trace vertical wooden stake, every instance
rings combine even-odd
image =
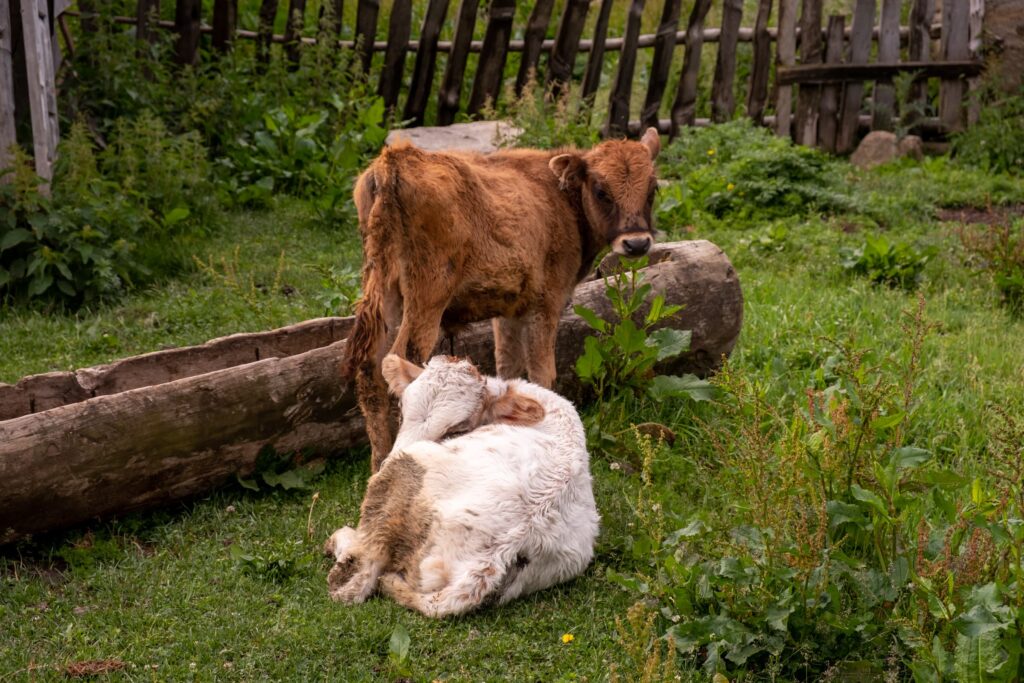
[[[15,104],[13,70],[12,23],[11,10],[8,0],[0,0],[0,170],[10,167],[13,157],[12,148],[16,143]],[[0,177],[2,183],[4,177]]]
[[[969,35],[969,54],[971,59],[981,60],[982,35],[985,6],[985,0],[970,0]],[[977,123],[980,116],[981,103],[979,90],[981,83],[980,77],[968,78],[967,85],[968,89],[967,122],[969,126]]]
[[[899,50],[900,46],[899,29],[901,0],[882,0],[882,7],[877,57],[879,63],[890,64],[899,62]],[[895,92],[891,79],[877,80],[874,88],[872,129],[892,131],[897,114]]]
[[[567,87],[571,80],[579,44],[589,7],[588,0],[567,0],[557,33],[548,64],[547,83],[552,99],[558,99],[563,89]]]
[[[389,19],[389,28],[387,46],[385,53],[383,66],[380,74],[378,91],[388,111],[395,110],[404,76],[407,46],[411,33],[411,21],[412,13],[411,0],[394,0]]]
[[[735,95],[733,89],[736,70],[736,51],[743,8],[743,0],[724,0],[721,36],[718,48],[712,92],[712,121],[723,122],[731,119],[735,110]]]
[[[357,7],[355,37],[357,42],[363,74],[368,75],[372,64],[373,52],[373,46],[375,39],[380,4],[380,0],[359,0]]]
[[[803,0],[800,24],[801,30],[799,45],[800,61],[802,65],[821,63],[823,55],[822,32],[822,0]],[[797,143],[807,146],[814,146],[817,142],[817,124],[819,112],[820,86],[810,83],[801,83],[799,88],[796,119]]]
[[[684,63],[677,87],[677,92],[671,112],[671,136],[675,137],[682,126],[693,126],[696,116],[696,104],[703,37],[704,20],[711,6],[711,0],[695,0],[688,21],[684,54]]]
[[[270,61],[271,53],[272,38],[279,0],[262,0],[259,12],[258,34],[256,41],[256,56],[257,64],[260,70],[265,70]]]
[[[421,29],[419,45],[416,55],[414,70],[404,113],[404,120],[412,119],[415,125],[422,125],[432,89],[436,65],[437,45],[440,33],[447,11],[449,0],[430,0]]]
[[[48,184],[52,177],[57,145],[59,140],[59,132],[52,48],[49,25],[48,6],[47,0],[22,0],[20,8],[32,126],[34,158],[36,174],[48,182],[41,189],[45,192],[49,191]]]
[[[231,48],[234,40],[237,21],[237,0],[214,0],[212,44],[216,51],[223,53],[228,52]],[[140,6],[145,2],[154,0],[140,0]]]
[[[159,19],[159,5],[158,0],[138,0],[136,8],[136,38],[139,43],[144,44],[139,46],[140,51],[144,49],[144,45],[154,42],[155,34],[152,30],[151,21]],[[225,0],[215,0],[222,3]]]
[[[776,62],[777,67],[788,67],[795,65],[796,39],[796,0],[780,0]],[[792,133],[791,119],[792,115],[792,85],[782,85],[777,87],[776,102],[776,134],[785,137],[790,137]]]
[[[198,60],[198,50],[200,38],[200,28],[202,4],[200,0],[177,0],[175,18],[175,31],[178,35],[176,50],[176,59],[179,64],[186,65],[195,65]]]
[[[475,25],[478,5],[477,0],[462,0],[459,9],[457,22],[451,48],[447,60],[438,97],[437,119],[438,125],[448,125],[454,122],[455,116],[459,109],[462,91],[462,87],[469,50]]]
[[[632,0],[627,18],[624,40],[614,83],[609,99],[609,116],[604,135],[612,137],[627,134],[632,85],[637,53],[637,47],[644,4],[644,0]]]
[[[498,98],[505,65],[515,12],[515,0],[491,0],[487,27],[467,110],[470,115],[476,114],[489,102],[493,105]]]
[[[306,4],[306,0],[290,0],[284,38],[286,55],[293,68],[298,68],[300,62],[302,46],[301,39],[304,26],[304,19]]]
[[[824,150],[831,153],[835,151],[836,141],[838,102],[840,90],[839,84],[829,83],[822,86],[819,109],[818,134],[818,146]],[[845,18],[841,15],[831,15],[829,19],[827,33],[825,60],[827,64],[836,64],[841,63],[844,39]]]
[[[863,82],[850,82],[845,86],[836,145],[836,152],[843,154],[852,152],[857,139],[858,123],[863,94]],[[849,64],[866,64],[870,52],[874,18],[875,0],[857,0],[854,11],[852,31],[850,41],[850,53]]]
[[[681,6],[681,0],[665,0],[661,19],[655,40],[654,54],[650,70],[648,89],[643,110],[641,114],[641,128],[658,127],[659,111],[671,67]]]
[[[521,57],[520,67],[515,86],[516,97],[521,96],[523,88],[531,78],[536,80],[542,44],[546,34],[555,0],[537,0],[531,13],[524,36],[524,47]]]
[[[930,28],[934,12],[934,0],[914,0],[909,20],[909,38],[908,57],[910,61],[926,62],[931,60],[931,46]],[[908,112],[907,123],[912,123],[919,118],[924,109],[927,92],[927,79],[922,79],[912,83],[908,97]]]
[[[594,30],[593,44],[589,55],[581,91],[581,98],[587,103],[588,107],[592,107],[594,98],[600,83],[607,32],[613,0],[602,0]]]
[[[944,0],[942,20],[943,58],[951,61],[969,59],[969,0]],[[963,129],[963,107],[964,81],[958,77],[953,79],[943,79],[940,84],[939,117],[946,132],[956,132]]]
[[[772,5],[772,0],[760,0],[754,29],[753,48],[753,60],[747,102],[747,114],[758,126],[762,123],[765,104],[767,100],[767,89],[770,73],[771,49],[771,42],[767,26],[770,16]]]

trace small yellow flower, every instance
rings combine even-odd
[[[568,644],[574,640],[574,635],[570,633],[566,633],[561,636],[562,644]]]
[[[735,187],[735,185],[731,182],[727,184],[727,189],[728,191],[732,191]]]
[[[707,155],[710,156],[714,156],[716,152],[714,151],[716,150],[712,148],[707,151]]]

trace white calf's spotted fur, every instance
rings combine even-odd
[[[358,528],[343,527],[333,534],[324,548],[337,559],[328,580],[332,598],[347,603],[362,602],[378,588],[405,606],[436,617],[463,613],[485,604],[501,604],[579,575],[591,562],[599,522],[592,491],[584,429],[572,404],[553,392],[521,380],[508,381],[480,375],[468,361],[436,356],[422,369],[394,356],[387,356],[382,369],[392,391],[401,396],[403,422],[393,450],[378,473],[370,478]]]

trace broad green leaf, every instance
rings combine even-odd
[[[891,457],[890,463],[895,469],[900,470],[917,467],[931,459],[931,453],[927,450],[915,447],[902,447],[894,451]]]
[[[289,470],[279,474],[264,471],[261,475],[266,484],[273,486],[279,486],[286,490],[307,488],[309,484],[306,477],[302,476],[298,470]]]
[[[863,510],[860,506],[842,501],[834,500],[829,500],[826,504],[826,509],[829,519],[830,525],[834,528],[846,523],[850,523],[862,528],[867,524],[868,520],[865,518]]]
[[[584,353],[577,359],[576,366],[576,371],[579,377],[583,380],[592,380],[600,376],[603,370],[604,360],[600,352],[597,339],[593,337],[586,337],[584,344]]]
[[[23,228],[16,228],[6,232],[0,242],[0,252],[10,248],[19,244],[32,236],[31,232]]]
[[[959,683],[981,683],[993,680],[993,674],[1005,664],[1007,657],[1006,653],[1000,645],[998,635],[993,632],[988,632],[978,637],[970,637],[962,634],[958,634],[954,660],[954,670],[955,680]]]
[[[655,377],[651,382],[649,389],[650,396],[656,400],[675,397],[687,397],[695,401],[703,401],[712,399],[715,394],[714,386],[705,380],[701,380],[694,375],[688,374],[683,376],[661,375]]]
[[[236,479],[239,484],[244,488],[254,491],[259,491],[259,487],[255,479],[249,479],[243,478],[236,474]]]
[[[976,604],[968,611],[959,615],[954,621],[957,630],[969,637],[975,638],[991,631],[1002,629],[1009,625],[998,619],[985,605]]]
[[[855,499],[865,503],[883,515],[887,515],[888,509],[884,501],[875,493],[853,484],[851,487],[851,493]]]
[[[593,311],[585,306],[579,305],[575,305],[573,309],[575,313],[581,317],[591,328],[603,333],[607,331],[608,324]]]
[[[689,348],[691,340],[691,331],[687,330],[677,330],[670,328],[662,328],[649,334],[649,339],[658,350],[657,359],[659,361],[677,356],[687,351]]]
[[[399,663],[407,661],[411,640],[410,636],[404,625],[400,623],[395,626],[391,636],[389,646],[389,654]]]
[[[649,590],[648,584],[634,577],[619,573],[609,568],[606,573],[608,580],[624,588],[629,591],[646,595]]]
[[[876,431],[886,431],[898,425],[904,418],[906,414],[901,411],[896,413],[879,417],[871,421],[871,427]]]
[[[666,546],[674,546],[683,538],[689,538],[697,536],[710,529],[701,519],[693,519],[687,526],[677,530],[667,536],[664,542]]]
[[[38,296],[46,292],[53,283],[53,277],[45,272],[41,272],[40,274],[33,278],[28,287],[28,295],[31,297]]]
[[[163,221],[166,226],[172,226],[184,220],[189,217],[190,213],[189,209],[186,207],[176,207],[164,215]]]

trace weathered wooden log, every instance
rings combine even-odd
[[[76,377],[108,378],[119,375],[125,389],[0,422],[0,543],[125,512],[150,508],[207,492],[236,476],[252,474],[259,453],[269,447],[280,453],[332,454],[365,442],[365,433],[352,388],[339,380],[339,365],[346,342],[321,343],[349,330],[349,319],[327,319],[257,335],[236,335],[193,349],[178,349],[177,366],[162,373],[153,370],[156,353],[77,373]],[[742,297],[736,273],[724,253],[708,241],[659,245],[652,252],[644,278],[670,302],[685,307],[665,323],[675,328],[692,330],[691,350],[665,367],[665,372],[709,373],[730,353],[739,335],[742,318]],[[558,329],[556,390],[577,401],[584,395],[573,368],[590,328],[568,308]],[[493,340],[489,323],[480,323],[439,344],[438,352],[470,356],[486,373],[494,372]],[[579,285],[573,301],[611,318],[604,280],[592,280]],[[262,355],[236,361],[234,354],[247,345],[278,351],[272,358]],[[128,382],[126,368],[135,368],[136,382]],[[209,372],[223,356],[229,366]],[[296,349],[299,338],[309,342],[308,351]],[[140,385],[146,375],[153,383]]]

